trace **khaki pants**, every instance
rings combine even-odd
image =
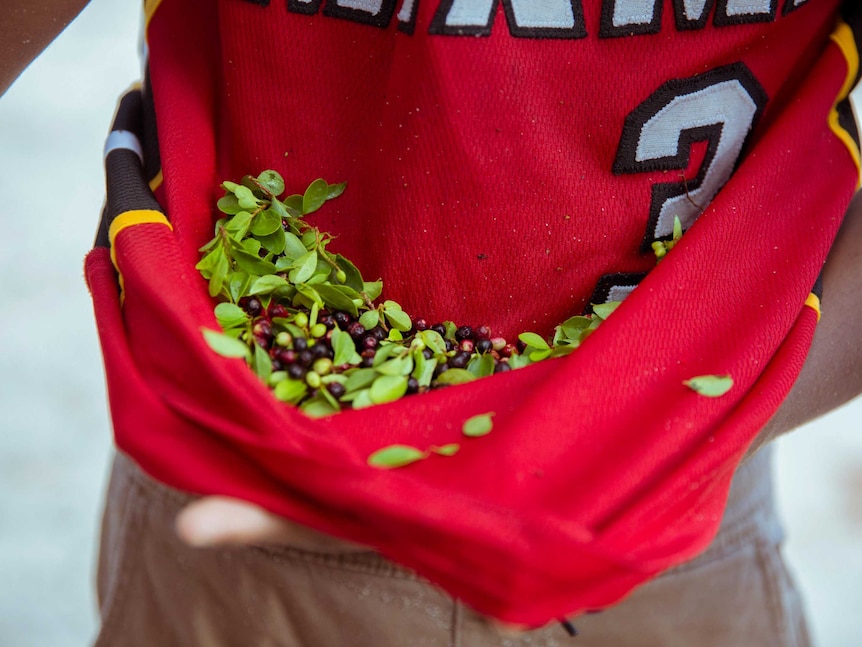
[[[311,552],[288,547],[269,548],[193,549],[180,543],[172,530],[176,513],[191,497],[151,480],[123,455],[116,456],[104,516],[98,578],[98,590],[103,624],[96,646],[271,647],[519,646],[640,647],[805,647],[809,644],[799,599],[779,554],[781,531],[773,512],[768,447],[744,465],[736,475],[720,533],[705,554],[656,578],[611,609],[572,619],[581,635],[572,639],[557,622],[520,636],[503,635],[481,617],[421,579],[372,552]]]

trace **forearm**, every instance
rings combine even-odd
[[[862,393],[862,196],[862,195],[860,191],[850,206],[841,229],[824,268],[822,313],[807,360],[796,383],[785,401],[755,442],[756,447],[845,403]]]
[[[0,94],[1,96],[17,77],[78,14],[87,4],[89,0],[42,0],[38,2],[31,0],[4,0],[0,22]]]

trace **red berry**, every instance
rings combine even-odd
[[[473,329],[474,338],[478,340],[486,339],[490,339],[491,331],[489,327],[485,325],[481,325]]]
[[[273,303],[269,308],[268,313],[270,318],[274,317],[285,318],[289,316],[289,313],[286,307],[281,304],[277,303]]]

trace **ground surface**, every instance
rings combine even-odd
[[[79,647],[88,643],[96,630],[96,615],[92,581],[99,503],[107,469],[110,441],[100,360],[88,296],[82,277],[82,259],[91,242],[102,200],[101,146],[118,96],[138,76],[138,1],[94,0],[82,16],[0,101],[0,349],[0,583],[0,646]],[[853,604],[862,598],[862,417],[862,401],[782,441],[778,453],[779,492],[790,538],[786,550],[806,594],[815,633],[822,647],[845,647],[862,644],[862,627]]]

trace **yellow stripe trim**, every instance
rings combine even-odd
[[[153,16],[158,8],[162,1],[163,0],[144,0],[144,17],[145,33]]]
[[[158,188],[163,182],[163,176],[161,168],[156,175],[149,181],[149,187],[151,191],[155,192]]]
[[[810,293],[807,298],[804,305],[809,307],[813,309],[816,313],[817,321],[819,321],[821,317],[820,300],[818,296],[814,293]]]
[[[848,97],[853,88],[859,69],[859,55],[852,30],[845,22],[841,21],[830,37],[844,56],[848,68],[846,77],[839,94],[828,117],[828,123],[831,130],[842,142],[850,154],[861,178],[857,182],[857,189],[862,185],[862,162],[860,162],[860,151],[858,145],[849,133],[839,124],[839,116],[836,108],[839,103]]]
[[[118,234],[122,231],[132,226],[142,224],[161,224],[165,225],[172,230],[172,226],[163,213],[153,210],[131,210],[122,213],[114,219],[109,228],[109,239],[111,247],[111,258],[115,267],[119,271],[117,264],[115,248],[115,241]]]

